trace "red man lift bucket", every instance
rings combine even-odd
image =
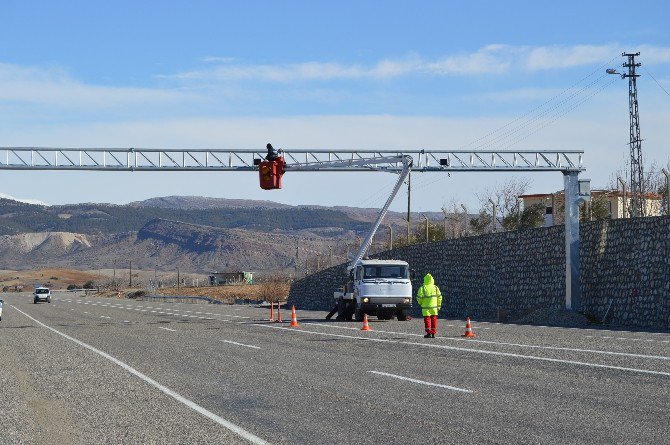
[[[270,161],[262,161],[259,165],[259,176],[261,188],[265,190],[281,189],[281,181],[284,170],[285,162],[283,157]]]

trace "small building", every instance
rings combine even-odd
[[[545,226],[549,226],[563,223],[564,205],[564,191],[559,191],[552,194],[531,194],[518,196],[523,200],[524,209],[538,204],[545,205]],[[623,192],[619,190],[591,190],[591,200],[606,199],[607,205],[607,209],[610,219],[618,219],[630,217],[626,211],[626,207],[631,205],[631,197],[628,192],[624,198]],[[652,193],[644,194],[646,211],[644,216],[658,216],[662,214],[663,204],[663,196]],[[584,211],[583,205],[580,211]]]
[[[223,285],[232,284],[253,284],[253,273],[240,271],[241,272],[214,272],[209,275],[209,282],[211,286]]]

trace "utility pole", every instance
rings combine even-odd
[[[332,267],[333,248],[331,245],[329,248],[329,267]]]
[[[389,227],[390,235],[390,243],[389,250],[392,250],[393,248],[393,229],[391,224],[389,224],[388,227]]]
[[[411,170],[407,178],[407,183],[408,187],[407,192],[407,242],[408,246],[410,243],[410,238],[411,222],[410,218],[411,200]]]
[[[443,226],[443,240],[446,240],[447,238],[447,210],[443,205],[442,209],[441,209],[444,215]]]
[[[665,176],[666,180],[666,198],[665,196],[666,204],[666,215],[670,215],[670,172],[669,172],[664,168],[662,168],[662,172]]]
[[[469,220],[467,208],[465,205],[466,204],[461,204],[461,208],[463,209],[464,213],[464,236],[466,236],[467,238],[468,232],[468,218]]]
[[[622,188],[622,217],[624,220],[627,216],[628,208],[626,189],[626,183],[621,177],[617,177],[618,182],[621,184]]]
[[[496,232],[497,231],[496,224],[496,213],[497,207],[494,201],[490,199],[489,200],[489,201],[492,205],[492,233]]]
[[[132,288],[132,261],[129,261],[129,287]]]
[[[177,288],[179,291],[180,287],[180,271],[178,266],[177,268]]]
[[[429,241],[429,227],[427,215],[423,214],[422,215],[425,220],[425,242],[428,243]]]
[[[630,171],[631,213],[632,217],[640,217],[645,215],[645,211],[643,163],[641,145],[642,140],[640,134],[636,78],[640,76],[636,72],[636,68],[642,65],[636,62],[635,57],[641,55],[638,51],[637,53],[622,53],[622,57],[627,57],[627,62],[623,64],[623,67],[628,68],[628,73],[622,74],[622,78],[629,78],[629,104],[630,126]]]
[[[297,281],[298,278],[298,274],[299,254],[299,239],[297,236],[295,240],[296,242],[295,259],[294,276]]]
[[[113,286],[117,287],[116,286],[116,260],[114,260],[113,265]]]

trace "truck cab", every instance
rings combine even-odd
[[[353,317],[358,321],[362,320],[365,314],[387,320],[397,317],[401,321],[407,320],[408,313],[412,306],[412,289],[408,262],[396,260],[360,260],[349,271],[349,279],[342,290],[334,293],[335,302],[337,306],[337,320],[349,320]]]
[[[33,295],[34,304],[36,304],[40,301],[46,301],[47,303],[51,303],[51,296],[50,289],[45,287],[39,287],[35,288]]]

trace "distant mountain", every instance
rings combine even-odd
[[[356,240],[367,233],[379,210],[348,207],[292,206],[266,201],[239,200],[186,196],[171,196],[146,200],[124,205],[86,203],[52,206],[25,203],[7,199],[0,199],[0,268],[17,269],[52,266],[92,269],[107,268],[132,261],[135,268],[170,269],[179,266],[185,271],[206,272],[216,270],[248,269],[254,271],[294,269],[296,242],[298,242],[301,265],[307,257],[321,261],[343,259],[347,252],[357,248]],[[383,224],[391,224],[403,234],[407,223],[405,213],[389,212]],[[440,213],[426,214],[431,219],[442,218]],[[415,227],[421,216],[413,214]]]
[[[291,206],[270,201],[216,198],[196,196],[168,196],[164,197],[151,198],[146,200],[133,202],[127,205],[133,207],[152,207],[170,209],[193,210],[216,209],[243,208],[250,209],[270,209],[289,208]]]
[[[316,229],[335,228],[340,230],[360,232],[366,230],[367,223],[351,218],[343,212],[324,208],[292,207],[279,204],[275,207],[256,207],[248,203],[237,207],[215,208],[210,206],[203,209],[129,205],[95,204],[76,204],[56,206],[44,206],[21,203],[0,198],[0,235],[8,235],[29,232],[66,232],[90,234],[112,234],[138,231],[149,221],[156,219],[174,220],[189,223],[225,228],[237,228],[263,232],[278,230],[290,231]],[[196,205],[193,200],[189,205]]]
[[[0,236],[0,269],[23,269],[39,267],[67,267],[89,269],[111,268],[114,264],[125,267],[131,260],[135,269],[146,269],[173,270],[179,267],[184,271],[204,272],[235,270],[265,271],[276,270],[292,270],[295,265],[295,237],[290,235],[274,233],[261,233],[237,229],[226,229],[167,220],[156,219],[149,222],[138,231],[124,234],[94,236],[62,232],[30,233]],[[328,252],[329,240],[313,236],[301,239],[301,252]]]

